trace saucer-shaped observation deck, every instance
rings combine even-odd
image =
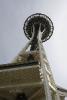
[[[42,34],[41,40],[42,38],[42,42],[44,42],[49,39],[52,35],[54,27],[53,28],[53,24],[51,20],[48,16],[45,15],[40,13],[35,13],[37,14],[34,14],[28,17],[25,22],[24,25],[23,30],[24,28],[24,32],[26,36],[29,40],[32,38],[33,30],[33,26],[34,24],[35,32],[35,37],[38,35],[36,35],[38,32],[40,26],[40,30]]]

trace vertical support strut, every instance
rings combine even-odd
[[[41,25],[39,26],[39,33],[38,33],[38,46],[39,46],[39,54],[40,54],[40,64],[42,69],[42,72],[43,72],[43,84],[44,84],[44,90],[45,90],[46,100],[60,100],[60,98],[52,74],[50,67],[49,67],[49,72],[51,73],[51,76],[52,78],[51,78],[51,81],[53,81],[54,84],[54,87],[53,86],[51,90],[49,85],[49,82],[47,77],[47,73],[45,68],[45,63],[43,62],[44,57],[43,56],[44,53],[43,52],[44,52],[43,46],[42,46],[42,40],[41,40],[42,34],[43,32],[41,32]],[[52,89],[54,90],[55,93],[53,94],[53,97],[51,93],[52,92]],[[45,29],[43,31],[45,31]],[[48,67],[47,70],[48,70]],[[46,56],[46,55],[45,56]],[[47,58],[47,57],[46,57]],[[50,83],[51,84],[51,83]],[[51,86],[52,86],[52,85]]]
[[[39,50],[40,58],[40,63],[43,73],[43,78],[44,88],[45,92],[46,100],[52,100],[51,93],[51,91],[50,91],[48,82],[46,72],[43,61],[42,52],[41,48],[42,40],[41,39],[42,35],[41,37],[42,33],[40,30],[41,26],[41,24],[39,28],[38,41]]]

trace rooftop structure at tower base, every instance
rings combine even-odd
[[[6,99],[7,100],[15,100],[17,95],[20,93],[23,94],[21,93],[25,93],[25,94],[28,99],[29,100],[45,100],[45,94],[43,82],[43,76],[41,75],[42,71],[38,62],[36,61],[32,62],[34,61],[29,61],[31,62],[27,62],[23,63],[25,62],[20,63],[22,62],[18,63],[13,63],[0,65],[0,100]],[[57,89],[61,99],[59,100],[66,100],[64,99],[65,97],[66,95],[67,97],[67,90],[64,89],[58,86],[57,85]],[[49,84],[51,88],[55,91],[55,88],[50,84]],[[25,54],[27,55],[23,55],[24,57],[28,55],[30,53]],[[32,53],[35,57],[35,53],[33,52]],[[47,73],[49,73],[48,70]],[[46,58],[45,61],[46,63]],[[51,99],[54,100],[56,99]],[[53,93],[52,95],[54,95]]]

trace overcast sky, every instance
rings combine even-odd
[[[51,38],[47,42],[43,43],[46,51],[46,54],[47,56],[52,69],[55,80],[57,84],[66,88],[67,88],[67,0],[0,0],[0,64],[7,63],[11,61],[21,50],[27,42],[28,41],[25,36],[23,30],[23,26],[24,22],[29,15],[36,13],[41,13],[45,14],[51,18],[53,22],[54,26],[54,32]]]

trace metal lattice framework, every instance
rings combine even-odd
[[[33,32],[33,24],[35,28],[35,35],[37,33],[38,29],[40,26],[41,24],[41,26],[40,30],[42,34],[42,38],[41,38],[43,43],[44,42],[46,41],[52,36],[54,27],[53,28],[53,24],[51,20],[48,16],[45,15],[40,13],[35,13],[37,14],[34,14],[28,17],[25,22],[24,25],[23,30],[24,28],[24,32],[27,38],[30,40],[32,36]]]

